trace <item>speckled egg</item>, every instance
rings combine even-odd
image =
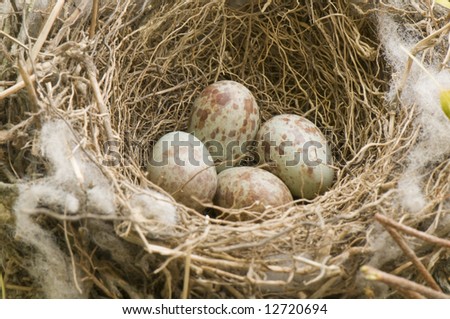
[[[260,122],[259,112],[259,108],[251,92],[243,85],[234,81],[225,80],[227,81],[219,81],[210,85],[204,89],[194,103],[193,109],[188,124],[188,132],[193,134],[206,144],[211,155],[216,163],[222,163],[222,165],[216,167],[218,171],[234,166],[238,158],[241,158],[243,154],[247,153],[248,142],[253,141],[258,130]]]
[[[218,185],[214,201],[216,205],[226,208],[241,209],[245,208],[250,211],[257,212],[262,212],[270,207],[274,208],[288,204],[293,201],[292,195],[286,185],[276,176],[269,172],[259,168],[251,167],[235,167],[222,171],[218,176]],[[245,217],[239,219],[248,219]]]
[[[334,177],[334,171],[332,167],[332,158],[330,149],[323,134],[314,124],[305,118],[297,115],[289,114],[274,116],[262,125],[257,135],[256,139],[258,142],[257,149],[259,157],[262,163],[270,163],[267,169],[279,177],[289,188],[294,197],[300,198],[311,199],[318,195],[323,193],[332,185]]]
[[[191,134],[177,131],[165,135],[159,139],[153,148],[151,160],[148,166],[149,179],[156,184],[172,195],[175,200],[186,206],[201,212],[205,209],[202,203],[211,204],[217,187],[217,173],[215,169],[213,161],[205,145],[197,138]]]

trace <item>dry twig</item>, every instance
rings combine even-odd
[[[431,288],[435,289],[434,290],[442,292],[441,288],[439,286],[423,264],[416,255],[414,251],[410,248],[401,235],[394,229],[388,226],[386,229],[402,250],[405,254],[417,268],[422,276]]]
[[[5,90],[1,92],[0,93],[0,101],[16,93],[27,86],[26,82],[22,80]],[[36,80],[36,75],[32,74],[34,75],[30,75],[28,79],[29,79],[30,82]]]
[[[424,233],[408,226],[401,224],[387,217],[377,213],[375,215],[375,219],[384,225],[390,226],[407,234],[416,237],[433,244],[443,247],[450,248],[450,241],[448,240]]]
[[[427,287],[397,276],[391,275],[385,272],[379,270],[370,266],[364,265],[366,266],[361,267],[361,271],[367,280],[373,280],[382,282],[388,285],[399,289],[403,289],[407,291],[411,291],[422,295],[429,298],[450,299],[450,295],[447,295]]]
[[[89,38],[93,38],[95,34],[97,25],[98,16],[99,4],[99,0],[93,0],[92,7],[91,19],[91,23],[89,31]]]
[[[64,5],[65,0],[58,0],[52,10],[38,37],[30,52],[30,58],[27,62],[27,67],[31,67],[31,66],[35,61],[50,32],[50,31],[54,24]]]

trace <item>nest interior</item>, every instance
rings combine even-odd
[[[448,236],[448,187],[449,163],[448,156],[439,164],[431,163],[423,176],[423,192],[428,204],[419,214],[411,214],[399,204],[397,184],[408,164],[408,153],[417,141],[421,127],[415,124],[416,108],[406,106],[399,100],[385,98],[396,75],[383,55],[379,31],[379,14],[387,14],[407,25],[418,39],[425,38],[445,24],[445,14],[430,17],[427,5],[398,7],[387,4],[374,5],[359,1],[223,1],[176,0],[170,3],[154,1],[103,1],[95,18],[90,1],[82,1],[77,7],[69,2],[63,6],[39,52],[33,56],[33,47],[42,31],[26,36],[20,46],[21,13],[9,14],[2,21],[9,26],[9,36],[2,46],[2,86],[13,84],[19,77],[33,84],[0,99],[2,128],[0,156],[3,200],[0,208],[1,272],[6,293],[11,297],[89,297],[236,298],[261,297],[298,298],[399,296],[397,289],[365,280],[360,274],[360,266],[369,264],[420,283],[425,281],[374,218],[377,212],[397,220],[401,218],[411,227],[442,237]],[[148,188],[160,191],[147,178],[145,170],[154,141],[167,132],[186,129],[193,102],[203,88],[216,80],[235,80],[249,88],[255,96],[265,121],[275,114],[292,113],[304,116],[316,124],[328,138],[335,161],[336,180],[331,190],[311,201],[297,203],[294,207],[267,210],[260,221],[233,222],[207,217],[182,206],[178,207],[179,220],[175,228],[166,232],[155,226],[142,225],[130,216],[130,197]],[[73,135],[77,150],[83,150],[83,161],[96,168],[112,193],[113,214],[98,214],[88,204],[74,207],[72,214],[68,216],[68,195],[88,200],[95,183],[79,186],[75,192],[67,183],[61,186],[66,208],[58,202],[57,190],[50,189],[56,200],[43,191],[27,212],[30,217],[24,221],[13,201],[30,185],[55,182],[60,162],[47,159],[50,151],[42,147],[43,124],[56,120],[63,121]],[[417,254],[424,259],[430,274],[446,273],[447,251],[427,242],[408,238]],[[424,50],[423,61],[435,61],[445,56],[447,48],[443,36]],[[44,278],[45,271],[52,271],[52,267],[60,267],[54,280]],[[44,15],[46,21],[55,6],[49,5]],[[77,177],[85,180],[83,164]],[[29,231],[31,239],[24,239],[23,233]]]

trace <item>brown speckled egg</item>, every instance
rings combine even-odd
[[[175,200],[187,206],[200,212],[204,211],[204,206],[200,203],[211,204],[217,187],[217,174],[211,157],[207,149],[203,143],[193,135],[183,132],[173,132],[165,135],[158,140],[153,149],[152,153],[152,157],[148,166],[149,178],[152,182],[158,185],[173,196]]]
[[[324,193],[332,184],[334,177],[334,171],[332,167],[332,158],[330,149],[323,134],[314,124],[305,118],[297,115],[289,114],[284,114],[273,117],[262,125],[257,135],[256,139],[258,142],[257,150],[262,163],[270,163],[268,170],[278,176],[289,188],[294,197],[300,198],[311,199],[320,194]]]
[[[215,205],[226,208],[241,209],[247,208],[245,210],[256,212],[262,212],[270,207],[274,208],[288,204],[293,201],[292,195],[286,185],[277,177],[271,173],[259,168],[249,167],[235,167],[222,171],[218,176],[218,185],[214,201]]]
[[[253,141],[260,125],[259,108],[251,92],[243,85],[234,81],[219,81],[210,85],[203,90],[200,95],[195,101],[188,125],[188,132],[192,133],[207,145],[211,155],[216,163],[223,163],[216,168],[219,172],[225,168],[232,167],[236,160],[246,153],[249,141]]]

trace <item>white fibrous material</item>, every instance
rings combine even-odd
[[[41,136],[41,152],[47,158],[51,165],[50,170],[50,175],[32,188],[37,194],[39,187],[52,187],[58,190],[51,196],[52,202],[48,201],[47,196],[41,196],[39,202],[42,207],[48,205],[52,207],[59,205],[67,212],[76,214],[77,210],[65,208],[68,194],[77,197],[80,203],[78,208],[82,208],[88,213],[111,215],[115,213],[114,194],[111,184],[97,166],[89,160],[88,156],[76,140],[71,128],[67,123],[61,120],[46,122],[42,127]]]
[[[19,239],[35,248],[36,252],[29,261],[28,269],[31,275],[35,277],[42,286],[42,290],[47,298],[83,298],[86,296],[81,289],[81,293],[76,287],[74,274],[79,275],[73,268],[68,257],[58,247],[53,238],[51,233],[43,229],[32,219],[30,215],[20,210],[21,203],[19,200],[15,210],[16,216],[16,234]],[[32,202],[28,202],[23,205],[32,204]],[[79,287],[83,285],[78,281]]]
[[[78,280],[69,258],[52,239],[52,234],[38,225],[32,215],[41,212],[50,212],[63,215],[97,215],[114,217],[116,213],[116,201],[113,186],[83,148],[82,141],[77,140],[75,133],[68,123],[61,120],[53,120],[43,124],[40,139],[40,151],[49,163],[48,175],[40,180],[19,185],[19,194],[14,207],[14,212],[16,216],[16,236],[26,243],[36,248],[37,253],[31,260],[30,273],[38,278],[47,297],[57,298],[71,298],[83,296],[82,283]],[[174,226],[177,222],[177,205],[169,196],[161,194],[151,189],[143,189],[140,193],[130,196],[130,220],[139,225],[146,235],[157,237],[165,236],[172,232]],[[106,248],[110,248],[111,242]]]
[[[443,88],[450,88],[450,73],[445,71],[437,72],[437,65],[422,65],[429,72],[425,72],[415,61],[402,89],[400,97],[403,105],[412,107],[415,105],[418,111],[414,124],[421,128],[417,143],[411,149],[408,155],[408,164],[398,184],[399,202],[402,207],[412,213],[418,213],[424,209],[427,204],[427,200],[423,190],[424,183],[423,178],[427,166],[440,163],[450,152],[450,144],[448,139],[450,128],[450,122],[443,112],[440,105],[440,93]],[[384,47],[386,59],[393,69],[393,79],[388,97],[391,101],[397,94],[404,73],[408,55],[401,47],[408,50],[419,40],[412,31],[405,30],[406,27],[397,23],[388,15],[379,16],[380,39]]]
[[[111,184],[97,166],[92,163],[77,141],[70,125],[60,119],[45,123],[42,127],[40,144],[42,154],[48,161],[50,165],[47,176],[37,181],[19,185],[19,194],[14,207],[14,212],[16,216],[16,233],[19,238],[36,249],[36,253],[30,267],[30,273],[36,277],[43,285],[43,290],[47,297],[54,298],[71,298],[83,296],[82,289],[75,284],[75,271],[72,267],[69,258],[55,243],[50,233],[38,225],[32,217],[36,212],[49,211],[63,215],[78,215],[86,214],[115,215],[115,196]]]
[[[114,194],[110,185],[97,185],[86,191],[87,198],[87,202],[88,206],[87,207],[88,211],[100,212],[104,214],[111,215],[115,213]]]
[[[172,199],[167,196],[150,189],[146,189],[143,193],[133,195],[130,200],[131,214],[137,220],[154,220],[160,223],[171,227],[177,223],[177,207]]]
[[[79,210],[80,204],[77,198],[72,193],[64,191],[47,183],[36,183],[38,184],[26,185],[21,185],[19,188],[21,194],[26,194],[27,196],[22,196],[20,203],[16,204],[16,208],[30,213],[39,206],[44,205],[47,207],[51,207],[57,210],[65,211],[66,213],[73,214]]]
[[[373,254],[368,264],[372,266],[377,268],[381,268],[390,261],[398,258],[402,256],[403,254],[401,250],[395,242],[387,231],[380,225],[377,225],[372,228],[368,237],[368,243],[372,250]]]
[[[406,166],[397,184],[397,202],[400,208],[411,214],[419,214],[427,205],[429,200],[424,191],[424,179],[427,175],[427,167],[438,164],[447,157],[450,152],[450,144],[448,140],[448,133],[450,129],[450,122],[441,109],[440,100],[440,89],[445,88],[450,88],[450,73],[437,71],[439,61],[434,64],[426,64],[421,67],[414,61],[405,83],[402,83],[408,57],[408,53],[420,39],[413,27],[397,23],[392,16],[385,14],[379,14],[379,35],[384,51],[386,61],[390,64],[392,71],[392,79],[387,97],[388,101],[393,103],[400,93],[402,107],[414,107],[418,111],[413,124],[420,129],[416,143],[411,147],[407,156]],[[368,244],[374,253],[368,264],[379,268],[402,255],[402,252],[386,230],[378,225],[373,227],[367,237]],[[390,1],[391,4],[397,7],[401,5],[398,1]],[[420,60],[420,54],[416,57]]]
[[[399,181],[398,186],[400,203],[402,207],[413,213],[417,213],[424,208],[426,204],[426,200],[422,192],[420,185],[421,178],[417,175],[415,171],[408,169],[404,174],[403,178]]]

